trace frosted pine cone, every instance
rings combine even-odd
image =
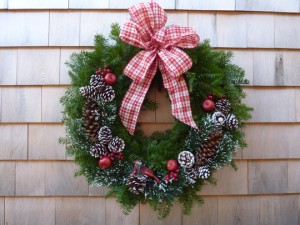
[[[210,171],[208,167],[204,166],[203,166],[201,167],[200,167],[196,170],[198,170],[198,177],[201,179],[207,179],[210,175]]]
[[[111,141],[112,137],[112,133],[110,129],[106,126],[102,126],[104,127],[101,127],[99,131],[98,138],[99,142],[103,144],[107,144]]]
[[[233,130],[238,128],[239,122],[234,114],[228,114],[226,118],[225,125],[224,123],[225,128],[229,130]]]
[[[99,94],[96,87],[92,86],[86,86],[84,87],[80,87],[79,90],[81,95],[86,97],[89,98],[97,99],[99,96]]]
[[[215,125],[219,126],[223,126],[225,122],[226,118],[224,114],[221,112],[215,112],[212,116],[212,121]]]
[[[215,106],[216,110],[221,112],[226,115],[231,111],[231,105],[229,101],[230,100],[225,99],[222,99],[218,100],[215,104]]]
[[[109,102],[113,101],[115,97],[115,93],[112,87],[108,85],[106,85],[105,88],[101,88],[100,92],[100,96],[104,103],[105,102]]]
[[[185,170],[188,177],[194,180],[197,180],[198,178],[198,171],[193,168],[190,168]]]
[[[125,146],[125,145],[124,141],[121,138],[117,137],[115,137],[113,138],[112,139],[108,145],[108,149],[111,151],[115,151],[114,150],[118,152],[124,151],[123,150]]]
[[[187,151],[182,151],[178,156],[178,161],[181,167],[186,168],[191,168],[194,164],[195,160],[194,156],[191,152]]]
[[[129,188],[129,190],[135,194],[143,193],[145,189],[147,180],[146,176],[142,175],[130,174],[130,175],[126,184]]]
[[[96,144],[90,149],[90,153],[93,157],[98,158],[99,158],[106,155],[107,153],[107,148],[102,144],[98,143]]]
[[[104,81],[102,80],[102,76],[100,75],[95,75],[95,74],[91,76],[90,81],[90,85],[96,87],[104,87],[106,85]]]

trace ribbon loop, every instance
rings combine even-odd
[[[127,65],[124,70],[124,74],[131,78],[133,81],[122,102],[119,114],[122,121],[129,133],[133,134],[136,126],[138,116],[143,102],[152,80],[155,75],[158,68],[161,70],[164,86],[168,91],[171,100],[172,114],[179,120],[195,128],[198,128],[192,117],[189,94],[185,80],[181,75],[192,67],[192,61],[188,55],[179,48],[191,48],[196,47],[199,43],[200,39],[193,29],[188,27],[181,27],[174,25],[168,27],[164,27],[167,20],[167,15],[161,7],[155,2],[150,3],[142,3],[132,6],[129,10],[132,21],[126,22],[119,36],[123,41],[136,47],[144,49],[134,56]]]

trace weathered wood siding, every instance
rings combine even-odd
[[[236,224],[287,225],[299,224],[300,176],[300,15],[300,0],[161,0],[157,1],[169,12],[168,24],[175,23],[181,25],[194,27],[203,39],[209,38],[214,48],[231,50],[235,53],[234,62],[244,68],[251,85],[244,88],[248,95],[246,102],[255,108],[252,120],[247,123],[246,129],[249,146],[245,151],[237,153],[236,160],[239,169],[236,173],[229,167],[219,171],[216,176],[219,181],[218,186],[206,186],[202,192],[206,205],[194,208],[191,217],[183,216],[179,207],[175,207],[170,217],[164,222],[155,219],[155,215],[148,206],[141,205],[135,208],[129,216],[124,216],[115,200],[103,198],[107,189],[88,186],[83,177],[73,177],[75,166],[71,158],[66,155],[64,147],[56,143],[59,137],[65,135],[65,129],[61,121],[61,108],[58,101],[70,83],[64,63],[72,53],[84,49],[92,49],[94,35],[99,31],[107,36],[111,22],[124,23],[129,17],[125,9],[140,0],[26,0],[0,0],[0,158],[0,225],[55,225],[98,224],[115,225],[178,224],[191,225],[195,224],[222,225]],[[170,126],[173,120],[163,93],[153,91],[150,95],[165,106],[154,113],[145,114],[139,119],[147,133]]]

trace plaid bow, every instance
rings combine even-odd
[[[155,75],[158,67],[162,75],[164,87],[167,89],[171,100],[172,113],[176,118],[184,123],[193,127],[198,128],[193,119],[191,110],[189,92],[185,80],[181,75],[185,72],[190,69],[192,65],[192,61],[188,55],[179,48],[192,48],[197,46],[200,39],[193,29],[188,27],[180,27],[176,25],[165,27],[167,19],[167,15],[161,7],[155,2],[149,3],[140,3],[129,8],[129,13],[131,17],[131,21],[126,22],[119,36],[123,41],[136,47],[144,49],[134,56],[124,69],[124,74],[133,80],[122,102],[119,114],[124,125],[131,135],[134,133],[139,113],[146,94]]]

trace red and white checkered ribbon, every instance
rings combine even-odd
[[[133,80],[122,102],[119,114],[124,125],[131,135],[134,133],[139,113],[146,94],[155,75],[158,67],[162,75],[164,87],[167,89],[171,100],[172,113],[176,118],[184,123],[193,127],[198,128],[193,119],[191,110],[189,92],[185,80],[182,76],[183,73],[190,69],[192,65],[192,61],[188,55],[179,48],[195,48],[199,43],[200,39],[193,29],[188,27],[180,27],[176,25],[165,27],[167,19],[167,15],[161,7],[155,2],[149,3],[140,3],[129,8],[129,12],[131,16],[131,20],[126,22],[119,36],[123,41],[136,47],[144,49],[133,57],[124,70],[124,74]]]

